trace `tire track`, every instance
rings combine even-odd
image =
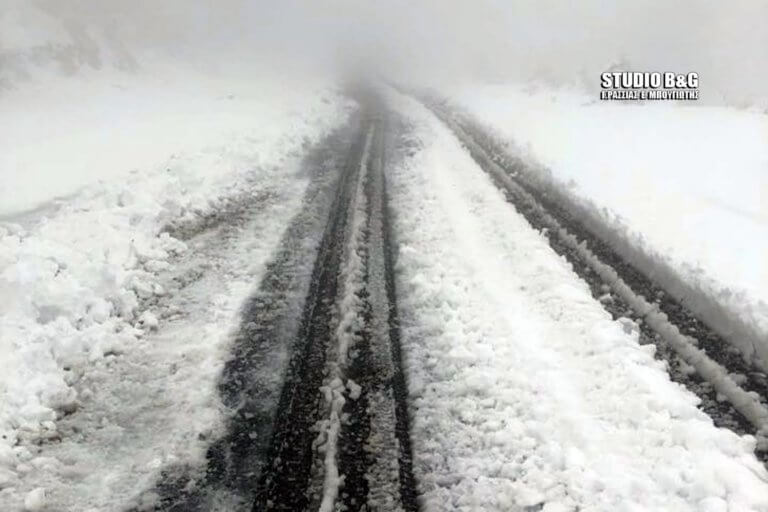
[[[349,155],[318,255],[288,376],[283,391],[267,464],[260,478],[253,510],[319,510],[325,512],[339,509],[381,511],[416,510],[416,486],[412,471],[404,377],[400,368],[398,327],[396,317],[386,203],[384,193],[385,115],[376,100],[365,98],[370,108],[364,114],[358,137]]]
[[[241,323],[233,337],[230,354],[219,379],[218,390],[221,401],[226,408],[226,429],[221,437],[212,439],[202,468],[186,463],[169,466],[162,469],[155,487],[140,494],[132,510],[193,511],[242,511],[251,509],[259,476],[265,465],[274,429],[275,418],[292,343],[299,331],[299,320],[305,307],[312,274],[322,237],[340,181],[342,167],[360,123],[359,116],[354,116],[349,124],[331,135],[308,155],[303,166],[312,178],[304,195],[302,211],[290,222],[257,290],[243,306]],[[216,226],[223,223],[223,217],[217,216]],[[259,202],[261,197],[252,197],[251,202]],[[225,222],[237,221],[238,215]]]
[[[759,373],[729,351],[729,345],[656,283],[644,276],[614,252],[610,246],[591,233],[550,197],[524,181],[519,161],[515,167],[505,167],[491,154],[498,154],[498,149],[488,142],[492,140],[480,128],[450,111],[447,107],[425,99],[424,104],[455,134],[478,164],[492,179],[518,211],[533,227],[546,235],[553,249],[568,260],[576,272],[589,284],[593,294],[616,319],[625,318],[633,320],[636,327],[626,323],[627,328],[639,328],[642,343],[655,343],[657,356],[668,362],[672,378],[688,387],[702,399],[702,407],[719,426],[729,428],[739,433],[756,435],[758,440],[757,456],[764,462],[768,461],[765,442],[768,431],[768,408],[764,403],[765,385],[758,379],[748,377]],[[646,295],[654,298],[653,304],[646,299]]]
[[[301,212],[291,222],[257,290],[244,306],[241,324],[234,337],[229,358],[220,377],[218,391],[226,412],[226,431],[209,445],[204,466],[184,462],[163,468],[154,488],[140,493],[130,511],[246,511],[359,510],[388,512],[417,510],[417,490],[413,474],[405,376],[402,371],[384,169],[389,131],[385,109],[375,94],[365,92],[357,98],[363,107],[348,125],[312,151],[304,166],[313,173]],[[260,197],[240,198],[223,212],[179,231],[192,234],[240,219]]]
[[[334,304],[338,293],[338,274],[344,249],[344,233],[348,221],[350,202],[365,141],[358,137],[349,155],[330,214],[315,264],[301,325],[281,397],[267,464],[260,479],[253,510],[307,510],[311,497],[308,492],[314,457],[314,430],[320,421],[320,388],[324,379],[326,356],[333,336],[332,325],[335,314]]]

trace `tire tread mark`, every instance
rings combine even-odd
[[[318,390],[322,383],[328,344],[332,336],[331,326],[338,286],[337,277],[344,246],[343,234],[348,220],[349,198],[362,151],[365,131],[364,128],[350,151],[322,240],[314,268],[309,292],[288,373],[282,393],[267,465],[260,479],[253,507],[254,512],[273,510],[294,512],[307,509],[311,500],[307,493],[313,460],[314,427],[319,418],[320,395]]]
[[[387,125],[381,130],[381,192],[382,196],[381,211],[383,230],[384,258],[386,292],[389,305],[388,323],[391,352],[394,368],[392,379],[392,385],[395,402],[396,432],[399,448],[400,499],[402,508],[407,512],[415,512],[419,510],[417,484],[413,469],[413,449],[410,434],[410,421],[408,403],[408,390],[407,379],[404,369],[404,363],[401,340],[400,325],[397,304],[397,296],[394,266],[395,256],[394,232],[391,217],[392,213],[389,204],[386,175],[386,157],[390,132]]]

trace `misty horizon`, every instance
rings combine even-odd
[[[38,0],[31,2],[2,0],[8,8],[0,11],[0,79],[9,82],[22,78],[47,60],[59,61],[62,73],[75,73],[78,67],[116,67],[127,72],[139,70],[150,57],[167,58],[214,73],[226,70],[277,75],[297,73],[352,74],[425,84],[480,82],[495,83],[539,81],[549,85],[576,87],[591,94],[599,89],[600,73],[610,70],[653,72],[699,73],[703,102],[741,106],[762,105],[766,99],[762,84],[768,79],[768,4],[755,0],[727,5],[712,1],[618,3],[596,0],[580,3],[578,8],[555,1],[537,2],[412,2],[360,3],[347,0],[334,0],[321,3],[293,0],[279,4],[233,0],[189,4],[174,0],[141,12],[117,0],[103,2]],[[13,26],[40,25],[40,32],[13,30]]]

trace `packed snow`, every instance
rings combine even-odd
[[[768,264],[768,211],[765,199],[768,183],[768,115],[758,110],[739,110],[731,108],[667,103],[627,103],[605,102],[571,91],[532,86],[486,86],[457,89],[450,94],[454,101],[474,117],[508,141],[510,153],[528,160],[532,172],[550,173],[558,189],[607,225],[612,237],[617,237],[656,262],[645,265],[662,277],[667,266],[684,281],[682,295],[686,302],[717,324],[721,332],[739,332],[731,340],[750,357],[756,354],[768,368]],[[711,307],[697,303],[709,301],[726,306],[728,319],[710,313]]]
[[[396,272],[404,355],[409,379],[415,464],[425,510],[539,510],[550,511],[601,510],[656,510],[661,511],[768,510],[768,473],[752,454],[756,439],[716,428],[710,418],[696,408],[698,398],[670,380],[663,363],[653,359],[653,346],[641,346],[631,321],[613,321],[566,262],[554,253],[544,236],[529,227],[447,129],[418,103],[394,94],[389,97],[399,114],[408,119],[410,133],[400,141],[401,161],[390,170],[389,187],[398,252]]]

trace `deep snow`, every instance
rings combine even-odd
[[[173,169],[188,154],[228,145],[229,150],[239,144],[252,143],[251,157],[254,164],[272,162],[283,130],[276,125],[300,125],[305,117],[318,118],[326,107],[313,89],[290,82],[250,81],[246,79],[218,79],[180,68],[157,74],[108,74],[84,73],[74,78],[32,83],[0,95],[0,178],[0,218],[7,218],[15,212],[36,208],[56,197],[69,196],[85,186],[100,181],[126,180],[131,172],[166,165]],[[220,157],[212,150],[192,164],[203,168]],[[200,169],[196,173],[201,179],[226,181],[226,177]],[[297,126],[299,139],[304,135]]]
[[[454,90],[450,96],[461,107],[508,142],[510,153],[529,162],[531,172],[551,175],[557,189],[590,212],[612,231],[612,235],[677,273],[691,290],[683,294],[685,302],[701,309],[700,314],[706,315],[707,305],[698,305],[702,298],[725,306],[727,315],[747,329],[731,340],[752,358],[756,349],[765,360],[768,348],[768,254],[768,211],[765,199],[768,184],[768,116],[758,111],[667,103],[629,103],[603,102],[571,91],[532,86],[482,86]],[[713,320],[722,325],[721,331],[733,331],[736,324],[727,318]]]
[[[754,438],[719,429],[696,406],[698,398],[669,379],[663,364],[653,359],[652,347],[638,345],[638,332],[616,321],[592,298],[587,287],[550,248],[545,237],[535,231],[514,210],[447,129],[418,103],[392,94],[391,100],[411,125],[411,133],[401,144],[403,162],[392,170],[390,186],[397,250],[397,280],[403,342],[412,403],[415,468],[427,510],[530,510],[563,511],[586,510],[768,510],[768,473],[753,455]]]

